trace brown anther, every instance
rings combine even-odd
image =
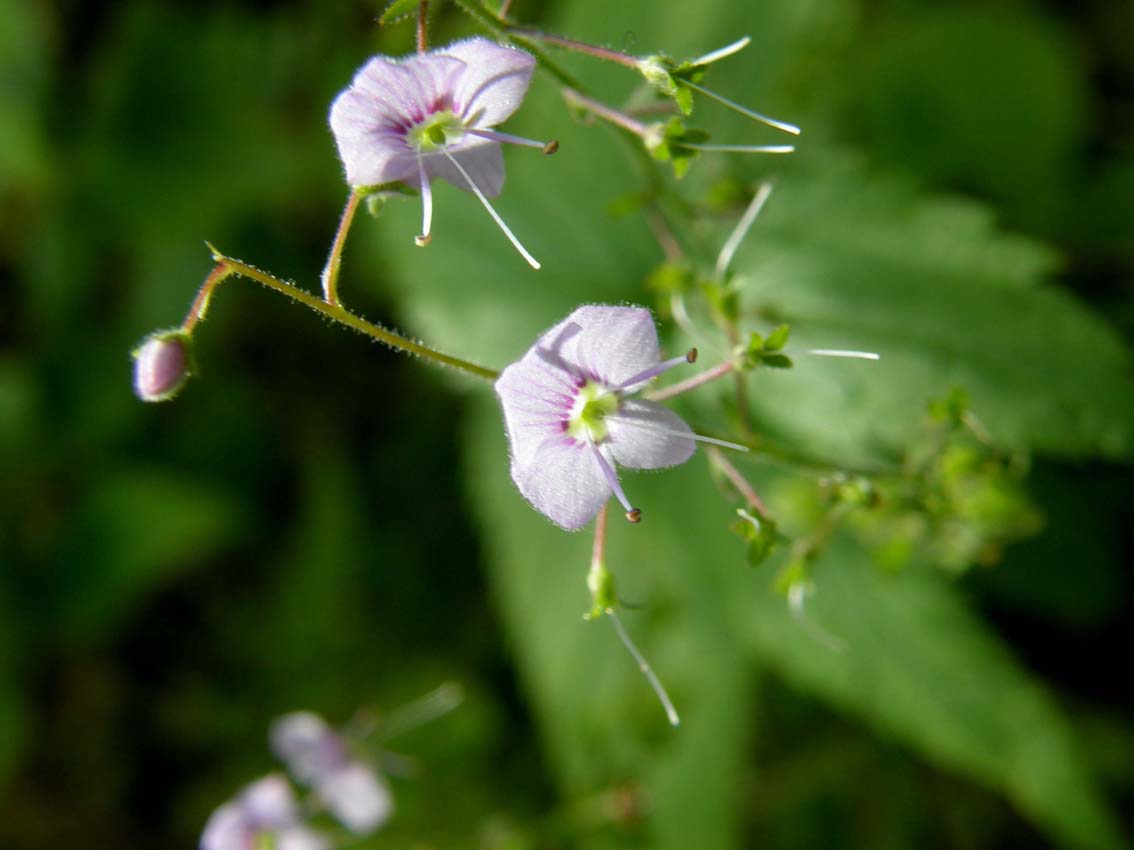
[[[698,357],[698,351],[695,346],[688,351],[686,355],[686,359],[688,363],[695,363]]]
[[[632,523],[640,523],[642,511],[638,508],[634,508],[625,514],[627,520]]]
[[[553,139],[545,144],[542,150],[543,154],[547,155],[551,155],[557,152],[559,148],[559,142]]]

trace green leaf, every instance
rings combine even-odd
[[[891,578],[874,571],[865,552],[837,539],[808,569],[816,588],[805,615],[847,647],[841,654],[812,638],[768,585],[767,573],[745,570],[742,544],[726,532],[733,507],[714,489],[699,459],[660,475],[624,475],[623,484],[644,511],[640,526],[610,523],[607,558],[623,598],[643,603],[642,612],[627,617],[659,676],[669,686],[684,722],[672,739],[648,691],[601,622],[579,623],[588,602],[585,581],[591,535],[565,535],[526,505],[509,480],[502,426],[495,404],[479,403],[470,423],[466,481],[486,534],[489,570],[528,692],[568,796],[595,793],[608,782],[640,781],[655,803],[645,828],[657,846],[711,849],[737,846],[734,828],[740,811],[726,801],[742,775],[742,761],[734,756],[745,740],[749,702],[757,670],[765,666],[942,766],[1004,794],[1026,815],[1069,848],[1110,848],[1121,844],[1084,763],[1070,726],[1047,692],[1016,662],[997,636],[966,609],[962,595],[935,570],[919,565]],[[667,744],[647,746],[659,735]],[[710,735],[702,724],[717,724]]]
[[[971,776],[992,788],[1002,789],[1018,808],[1068,847],[1106,848],[1122,846],[1114,823],[1101,804],[1072,731],[1051,696],[1020,667],[992,632],[974,617],[955,588],[936,571],[920,564],[897,574],[882,574],[871,568],[867,555],[849,544],[835,544],[812,569],[818,591],[808,603],[808,616],[847,646],[846,652],[835,652],[811,639],[785,639],[797,626],[784,605],[771,596],[756,596],[748,617],[752,647],[759,657],[789,680],[913,746],[939,764]]]
[[[839,348],[879,352],[879,363],[795,355],[798,368],[782,380],[758,373],[752,382],[755,413],[765,429],[842,460],[886,457],[913,438],[927,403],[959,385],[969,393],[972,409],[999,445],[1067,456],[1134,456],[1134,388],[1129,351],[1113,328],[1063,290],[1042,281],[1055,265],[1049,252],[1037,243],[998,231],[986,209],[968,201],[922,195],[899,178],[870,171],[847,158],[815,151],[780,186],[732,265],[749,322],[786,321],[792,325],[792,348]]]
[[[416,13],[421,4],[422,0],[393,0],[387,6],[380,16],[379,21],[380,25],[385,25],[397,22],[406,18]]]
[[[127,469],[100,477],[71,526],[71,532],[61,546],[58,577],[66,589],[62,595],[60,615],[66,628],[85,635],[111,629],[147,591],[172,577],[178,570],[197,564],[239,536],[242,518],[239,502],[221,489],[197,484],[171,471]]]

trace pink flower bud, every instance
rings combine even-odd
[[[179,330],[155,332],[134,352],[134,389],[139,399],[148,402],[159,402],[173,398],[193,373],[191,336]]]

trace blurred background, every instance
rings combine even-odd
[[[325,117],[330,101],[369,55],[412,50],[412,24],[378,29],[381,2],[0,1],[0,816],[0,848],[194,847],[209,812],[273,764],[264,736],[274,716],[303,707],[342,724],[361,706],[385,713],[450,680],[466,690],[460,709],[390,744],[419,768],[392,779],[397,815],[365,848],[1105,848],[1128,846],[1134,775],[1129,683],[1131,525],[1134,154],[1130,2],[921,2],[910,0],[515,1],[519,21],[635,53],[694,57],[748,33],[754,44],[710,72],[706,86],[805,129],[792,159],[703,156],[675,189],[703,211],[685,237],[709,265],[758,178],[774,178],[777,192],[736,260],[745,321],[761,329],[785,319],[804,343],[881,351],[880,364],[813,362],[751,378],[751,415],[760,433],[839,469],[901,468],[926,445],[927,403],[961,386],[998,449],[948,482],[945,523],[924,499],[907,510],[862,511],[814,559],[809,617],[849,647],[839,654],[794,619],[774,586],[778,561],[750,567],[731,524],[737,502],[712,484],[703,457],[667,474],[626,477],[648,517],[641,527],[611,526],[610,564],[632,609],[623,615],[682,709],[685,725],[673,732],[607,625],[581,622],[590,536],[563,534],[525,505],[510,483],[500,417],[490,388],[375,346],[246,281],[224,284],[196,338],[200,373],[174,403],[145,406],[132,396],[130,351],[149,331],[179,323],[211,263],[203,242],[314,289],[346,192]],[[414,249],[420,209],[412,200],[357,222],[345,251],[342,296],[357,311],[498,369],[522,354],[540,332],[586,300],[667,306],[655,284],[663,256],[639,208],[644,179],[618,138],[568,115],[553,78],[537,73],[528,102],[505,130],[563,143],[556,158],[511,149],[499,209],[545,268],[530,272],[469,195],[439,185],[433,246]],[[803,534],[822,517],[817,471],[756,456],[738,461],[789,534]],[[777,135],[705,100],[693,116],[718,142],[781,143]],[[556,53],[606,101],[620,104],[637,85],[624,70]],[[680,408],[693,422],[727,429],[721,393],[708,389]],[[476,32],[455,5],[434,3],[433,44]]]

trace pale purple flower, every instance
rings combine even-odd
[[[432,206],[431,180],[438,177],[475,194],[520,253],[535,269],[540,267],[505,224],[486,198],[498,196],[505,178],[500,142],[508,142],[554,150],[554,143],[547,144],[492,131],[521,105],[536,63],[531,54],[478,37],[465,40],[428,52],[399,59],[376,56],[358,71],[349,87],[336,98],[330,110],[330,125],[351,187],[364,188],[399,182],[421,191],[423,203],[422,234],[416,238],[419,245],[428,244],[431,232]]]
[[[159,402],[173,398],[193,373],[190,337],[185,333],[175,330],[155,333],[149,337],[133,352],[134,362],[134,390],[139,399],[148,402]]]
[[[312,788],[321,802],[342,824],[355,833],[368,833],[384,823],[394,811],[392,797],[385,782],[374,769],[352,757],[344,740],[318,715],[311,712],[295,712],[279,718],[273,725],[269,734],[272,750],[298,781]]]
[[[522,494],[537,510],[562,527],[574,531],[589,522],[613,494],[618,498],[631,521],[638,521],[641,513],[630,504],[622,489],[614,468],[655,469],[682,464],[692,455],[697,439],[742,448],[695,434],[681,418],[658,403],[632,397],[654,377],[675,366],[692,361],[695,352],[661,362],[655,323],[647,308],[585,305],[543,334],[521,360],[507,367],[496,382],[511,447],[511,476]]]
[[[200,843],[200,850],[257,850],[268,845],[276,850],[330,850],[330,844],[325,837],[307,827],[299,813],[291,787],[283,776],[269,775],[246,787],[235,800],[222,806],[213,813],[206,825]]]

